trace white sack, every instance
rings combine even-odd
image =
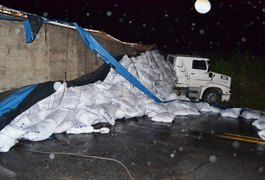
[[[242,117],[246,119],[259,119],[261,116],[260,112],[252,111],[245,111],[241,114],[241,118]]]
[[[260,131],[258,133],[259,137],[263,139],[264,141],[265,139],[265,130]]]
[[[222,118],[223,117],[238,118],[240,114],[241,108],[229,108],[231,109],[222,110],[221,113]]]
[[[17,140],[7,135],[3,134],[0,132],[0,152],[8,152],[12,146],[13,147],[17,142]]]
[[[151,120],[153,121],[162,122],[170,123],[174,120],[175,116],[174,114],[166,112],[162,112],[164,113],[159,113],[154,116],[153,116]]]
[[[262,116],[257,120],[252,123],[253,127],[254,126],[258,129],[260,130],[265,129],[265,116]]]

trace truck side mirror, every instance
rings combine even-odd
[[[210,79],[211,78],[213,77],[213,73],[211,71],[209,74]]]

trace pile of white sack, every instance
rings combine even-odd
[[[47,139],[54,133],[60,133],[64,132],[73,134],[97,132],[102,133],[109,133],[109,128],[94,129],[92,125],[102,122],[114,125],[116,119],[139,117],[146,115],[155,121],[171,123],[177,115],[200,115],[201,112],[221,113],[221,116],[238,117],[241,110],[237,108],[223,111],[206,103],[191,103],[188,98],[181,96],[177,96],[173,91],[177,78],[173,71],[171,66],[165,61],[164,57],[156,51],[148,51],[135,58],[131,58],[124,56],[120,63],[144,85],[162,100],[175,100],[167,103],[156,103],[131,84],[124,78],[111,69],[105,80],[83,86],[66,88],[66,84],[61,84],[55,93],[39,102],[17,117],[0,132],[0,152],[6,152],[17,143],[19,139],[24,139],[34,141],[41,141]]]

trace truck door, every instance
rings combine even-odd
[[[210,79],[208,73],[208,68],[207,61],[203,60],[193,60],[192,63],[192,69],[190,71],[190,87],[198,87],[203,86],[207,83],[208,83]]]

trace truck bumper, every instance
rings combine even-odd
[[[222,97],[222,101],[229,101],[230,99],[231,94],[223,94]]]

